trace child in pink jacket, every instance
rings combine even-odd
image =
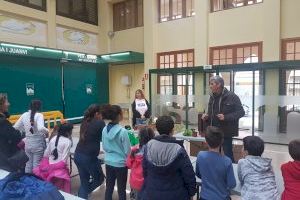
[[[44,153],[44,157],[36,168],[33,169],[33,173],[41,178],[46,181],[53,183],[57,188],[66,192],[70,193],[70,178],[69,171],[67,163],[68,157],[69,159],[70,150],[72,143],[69,138],[72,133],[73,125],[69,123],[65,123],[58,126],[57,135],[50,139],[49,143]]]
[[[147,142],[154,138],[155,135],[153,130],[150,128],[145,128],[147,127],[143,128],[139,131],[139,146],[137,146],[133,147],[126,161],[126,164],[129,169],[131,169],[130,177],[129,182],[132,190],[131,191],[130,198],[133,199],[137,199],[138,193],[140,191],[144,181],[142,165],[144,151],[144,147]]]

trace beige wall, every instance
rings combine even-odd
[[[194,47],[195,42],[194,39],[194,17],[188,17],[190,18],[181,19],[168,22],[160,23],[157,24],[157,41],[153,41],[157,43],[157,47],[156,52],[162,52],[178,50],[191,49],[195,48]]]
[[[110,103],[114,104],[123,103],[130,103],[134,100],[134,96],[135,92],[137,89],[141,89],[142,85],[142,80],[144,73],[144,71],[143,64],[129,64],[127,65],[120,65],[110,66],[109,69],[109,85],[110,97],[109,99]],[[131,86],[128,87],[121,84],[121,80],[122,76],[130,76],[131,78]]]
[[[263,12],[263,4],[254,5],[222,11],[211,13],[209,15],[209,47],[235,44],[252,42],[261,41],[263,40],[263,24],[262,20]]]
[[[137,28],[136,28],[125,30],[115,32],[115,34],[113,38],[111,40],[111,51],[114,52],[131,51],[144,52],[144,29],[143,27],[139,27]]]
[[[300,37],[300,28],[299,24],[300,14],[299,10],[300,8],[300,1],[298,0],[281,0],[281,13],[282,11],[281,20],[281,24],[282,22],[281,29],[281,37],[283,38],[287,38]]]

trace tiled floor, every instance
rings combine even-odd
[[[280,145],[266,144],[265,151],[263,155],[264,157],[268,157],[273,159],[272,160],[273,167],[276,172],[276,169],[281,176],[280,169],[281,164],[291,160],[291,159],[288,153],[288,149],[286,145]],[[100,200],[104,199],[105,191],[105,185],[102,185],[92,193],[89,199],[93,200],[95,199]],[[77,194],[79,186],[80,186],[80,181],[79,176],[75,176],[77,177],[72,178],[72,186],[71,188],[72,194]],[[79,126],[75,126],[73,133],[73,137],[78,137],[79,135]],[[117,191],[116,188],[112,199],[117,200],[118,198]],[[76,174],[77,172],[76,166],[74,163],[73,168],[73,173],[71,174]],[[232,198],[234,200],[238,200],[241,198],[238,196],[233,195]],[[128,198],[129,200],[129,194],[130,188],[129,184],[127,184],[127,188]],[[279,187],[282,191],[283,186],[281,185]],[[188,144],[187,142],[187,151],[189,151]],[[105,174],[104,166],[102,166],[104,171]],[[196,197],[193,198],[196,199]]]

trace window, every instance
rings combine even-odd
[[[210,63],[214,65],[236,64],[247,63],[252,63],[261,62],[262,58],[262,43],[249,43],[247,44],[235,45],[218,47],[214,47],[210,49]]]
[[[194,75],[189,75],[184,74],[180,75],[160,75],[159,78],[159,84],[158,90],[159,88],[159,94],[165,94],[172,95],[170,94],[179,95],[193,94],[193,85]],[[158,64],[158,68],[164,69],[167,68],[194,67],[194,50],[185,50],[181,51],[167,52],[157,54]],[[188,83],[188,88],[186,92],[186,86]]]
[[[18,4],[40,10],[46,11],[46,0],[4,0],[7,1]]]
[[[57,14],[66,17],[80,21],[96,25],[98,25],[98,7],[97,0],[57,0],[56,3],[56,8]]]
[[[118,31],[137,27],[143,26],[143,0],[128,0],[123,2],[117,3],[113,5],[113,23],[114,31]]]
[[[280,70],[280,89],[279,94],[285,96],[300,96],[300,70],[292,69],[284,69]],[[283,40],[282,43],[282,60],[300,60],[300,38],[293,38],[295,39],[291,39]],[[292,105],[288,105],[283,107],[279,107],[279,115],[280,119],[279,124],[280,132],[286,132],[287,128],[287,115],[291,112],[300,112],[300,105],[296,105],[294,104]]]
[[[233,8],[245,6],[254,4],[261,3],[264,1],[262,0],[211,0],[211,12],[219,11]]]
[[[159,0],[159,21],[161,22],[168,21],[176,19],[182,19],[180,18],[190,17],[194,15],[195,15],[194,6],[194,0]]]

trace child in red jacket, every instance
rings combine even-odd
[[[300,198],[300,189],[299,191],[300,185],[300,140],[298,139],[299,140],[294,140],[289,143],[289,153],[294,160],[295,161],[289,161],[289,162],[282,165],[281,168],[285,188],[282,194],[282,200],[299,200]]]
[[[139,134],[139,146],[137,146],[133,147],[126,161],[126,164],[129,169],[131,169],[130,177],[129,182],[132,190],[130,196],[131,199],[137,199],[138,193],[140,191],[144,181],[142,165],[144,151],[144,147],[148,142],[149,141],[154,138],[155,135],[153,130],[150,128],[145,128],[147,127],[140,129]]]

